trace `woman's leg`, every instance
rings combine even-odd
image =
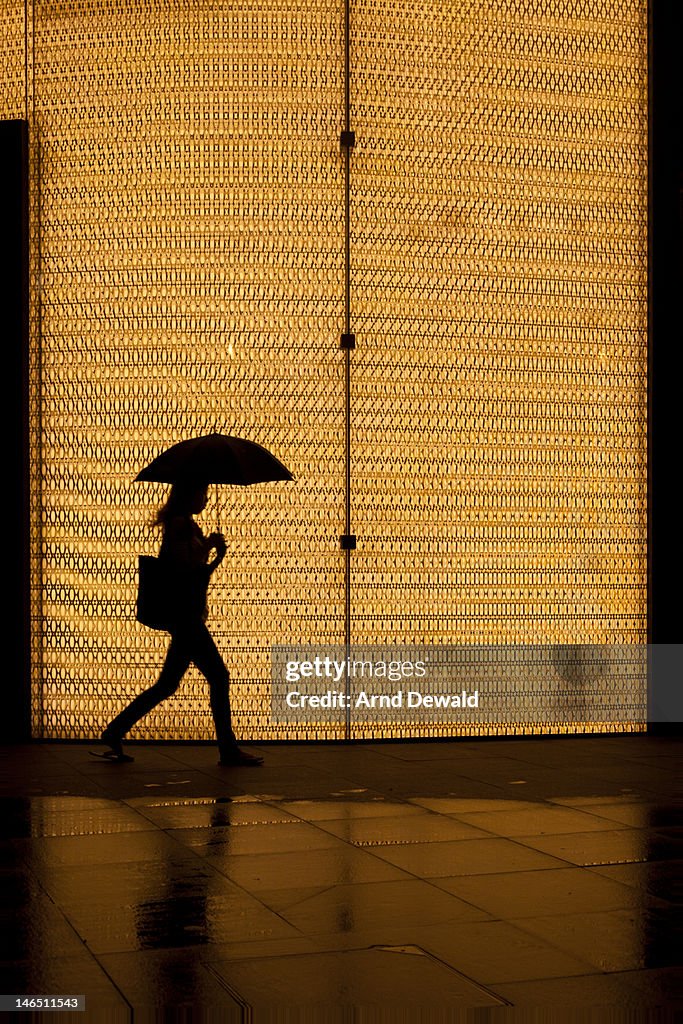
[[[157,682],[137,696],[107,727],[101,737],[106,742],[121,739],[144,715],[176,691],[182,678],[193,659],[191,645],[185,635],[180,631],[172,635],[166,658]]]
[[[210,702],[221,760],[229,761],[239,753],[236,737],[232,729],[229,696],[229,673],[207,627],[202,621],[193,625],[186,641],[192,661],[208,681],[210,690]]]

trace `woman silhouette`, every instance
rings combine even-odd
[[[177,609],[169,626],[170,644],[158,681],[134,699],[105,729],[100,738],[112,751],[104,755],[114,760],[127,760],[122,748],[122,738],[144,715],[175,692],[190,664],[194,663],[209,683],[211,706],[220,756],[219,765],[260,765],[263,760],[240,749],[232,729],[229,699],[229,673],[205,623],[207,618],[206,593],[210,576],[225,557],[226,547],[223,535],[217,532],[205,537],[192,517],[202,512],[207,505],[207,485],[198,482],[174,483],[167,501],[159,510],[154,524],[163,528],[163,536],[159,557],[178,596]],[[216,552],[209,563],[210,551]]]

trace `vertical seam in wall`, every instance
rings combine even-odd
[[[345,533],[347,537],[351,534],[351,440],[350,429],[351,407],[350,395],[351,379],[351,352],[348,347],[344,350],[345,440]],[[347,144],[343,148],[344,157],[345,251],[345,282],[344,309],[345,331],[347,335],[351,333],[351,308],[350,285],[351,267],[350,244],[350,161],[351,147]],[[350,0],[344,0],[344,128],[347,133],[350,129]],[[344,640],[346,665],[350,656],[351,628],[351,552],[348,545],[344,551],[345,565],[345,585]],[[351,740],[350,689],[350,678],[346,671],[346,691],[345,740]]]
[[[28,0],[24,0],[23,10],[24,18],[24,118],[28,123],[29,117],[29,112],[28,105],[29,101],[28,78],[29,73],[28,62]]]
[[[42,213],[41,206],[42,164],[41,141],[36,113],[36,0],[32,0],[31,19],[31,86],[29,132],[29,154],[35,156],[35,174],[29,171],[29,208],[35,219],[35,244],[30,244],[29,258],[33,264],[29,276],[36,289],[34,312],[32,319],[33,335],[30,342],[34,352],[34,380],[30,382],[34,427],[28,441],[33,447],[33,457],[28,460],[33,474],[32,487],[36,500],[30,514],[33,519],[35,538],[31,560],[31,604],[35,611],[31,624],[31,653],[32,659],[31,690],[36,696],[35,714],[32,714],[33,733],[38,739],[44,736],[43,689],[44,685],[43,642],[44,619],[43,610],[44,577],[43,570],[43,515],[42,473],[43,461],[42,437],[43,387],[42,337]],[[27,21],[26,48],[27,56],[29,51],[28,25]]]

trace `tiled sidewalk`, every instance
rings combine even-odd
[[[263,768],[219,769],[211,746],[130,745],[135,763],[115,766],[91,757],[83,745],[44,744],[3,749],[1,992],[39,994],[86,994],[86,1014],[60,1014],[59,1021],[153,1021],[163,1007],[178,1019],[371,1021],[452,1019],[478,1007],[486,1020],[521,1019],[520,1013],[539,1007],[554,1020],[572,1010],[654,1012],[658,1021],[683,1010],[683,828],[680,741],[639,736],[361,745],[262,746]]]

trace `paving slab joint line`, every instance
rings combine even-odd
[[[128,1009],[129,1017],[132,1024],[134,1017],[134,1008],[120,987],[100,960],[87,943],[81,936],[67,916],[62,907],[58,904],[44,887],[40,879],[34,875],[38,885],[63,919],[67,927],[71,930],[83,949],[84,949],[100,971],[104,974],[113,988],[118,994]],[[86,995],[86,1013],[88,1012],[87,999],[87,992]]]
[[[253,1012],[251,1004],[244,999],[237,990],[232,987],[215,969],[210,962],[204,962],[204,967],[239,1006],[241,1011],[241,1024],[252,1024],[253,1020]]]
[[[508,1000],[482,983],[476,980],[447,961],[421,946],[416,945],[415,948],[434,962],[445,968],[459,977],[464,979],[470,984],[486,995],[497,1000],[503,1006],[510,1006],[515,1005]],[[395,952],[402,952],[394,946],[382,945],[375,944],[368,948]]]

